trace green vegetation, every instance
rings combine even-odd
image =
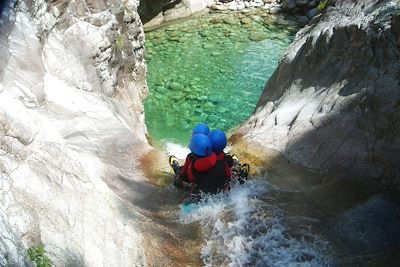
[[[33,247],[29,248],[28,251],[28,255],[29,259],[33,262],[35,262],[37,267],[51,267],[52,265],[52,263],[50,259],[45,255],[46,251],[43,244],[40,244],[40,245]]]
[[[122,51],[123,48],[125,43],[125,39],[124,39],[123,35],[118,35],[115,41],[116,46],[117,50]]]
[[[329,0],[324,0],[320,1],[320,2],[317,7],[317,9],[321,12],[327,7],[328,1]]]

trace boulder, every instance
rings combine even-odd
[[[238,22],[234,17],[228,16],[224,18],[223,21],[223,22],[227,24],[232,25],[238,24]]]
[[[268,82],[250,119],[241,126],[237,133],[246,140],[254,142],[266,150],[271,149],[281,152],[289,161],[321,174],[332,174],[349,179],[359,178],[363,182],[400,191],[400,137],[400,92],[399,88],[400,52],[398,44],[400,7],[393,5],[395,1],[361,0],[356,2],[350,1],[338,1],[316,20],[298,32],[295,40],[283,56],[277,69]]]
[[[304,6],[308,5],[309,1],[310,0],[295,0],[297,6]]]
[[[307,17],[307,18],[311,19],[316,16],[317,16],[319,12],[317,8],[313,8],[309,10],[306,15]]]
[[[296,1],[294,0],[283,0],[282,3],[282,8],[285,10],[289,11],[295,8],[296,6]]]
[[[306,16],[296,16],[296,20],[297,20],[299,24],[304,26],[305,25],[309,22],[310,19]]]
[[[315,0],[311,0],[310,2],[309,0],[308,6],[309,8],[313,8],[317,6],[317,1]]]
[[[269,12],[270,14],[274,15],[280,12],[281,12],[282,8],[278,6],[272,6],[274,7],[270,7]]]
[[[252,21],[250,18],[246,17],[243,18],[239,21],[243,24],[250,24]]]
[[[268,36],[265,32],[257,31],[253,32],[251,32],[248,37],[250,40],[255,41],[261,41],[267,38]]]
[[[215,10],[224,10],[227,8],[219,2],[216,3],[212,0],[184,0],[180,1],[176,0],[169,1],[165,0],[144,0],[140,1],[140,5],[138,11],[143,22],[146,30],[151,30],[161,26],[162,23],[183,18],[188,17],[196,13],[206,11],[208,7]]]

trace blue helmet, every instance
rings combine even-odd
[[[221,130],[217,129],[212,131],[211,131],[209,135],[208,136],[212,145],[212,150],[217,153],[219,153],[223,151],[227,144],[227,139],[225,133]]]
[[[212,148],[211,143],[208,137],[209,136],[207,136],[203,134],[194,134],[191,139],[189,146],[189,148],[191,151],[193,153],[199,156],[209,156],[212,152]]]
[[[200,123],[198,124],[193,128],[192,135],[198,134],[202,134],[207,135],[210,133],[210,130],[207,124],[203,123]]]

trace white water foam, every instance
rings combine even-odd
[[[174,143],[168,140],[163,140],[163,145],[162,149],[169,155],[174,155],[176,158],[181,159],[186,159],[187,154],[191,153],[190,152],[189,148],[183,146],[179,144]]]
[[[332,264],[327,254],[327,243],[320,240],[317,236],[304,232],[302,238],[298,239],[291,237],[282,222],[283,213],[280,209],[256,198],[273,189],[267,182],[260,180],[251,180],[240,186],[233,186],[229,194],[220,194],[203,198],[199,203],[181,206],[180,221],[186,224],[195,222],[200,224],[204,238],[204,243],[201,254],[205,266],[331,266]]]

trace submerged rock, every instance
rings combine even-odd
[[[305,25],[309,22],[310,18],[307,16],[296,16],[296,19],[299,24],[304,26]]]
[[[185,87],[177,82],[171,82],[168,86],[169,89],[174,90],[180,90],[184,88]]]
[[[317,16],[319,12],[317,8],[313,8],[309,10],[306,15],[309,19],[312,19],[313,17]]]
[[[264,32],[257,31],[255,32],[251,32],[248,37],[250,40],[255,41],[261,41],[267,38],[269,36]]]
[[[251,18],[245,17],[241,19],[241,23],[244,24],[249,24],[253,21],[250,19]]]
[[[287,10],[291,10],[295,8],[296,6],[296,0],[283,0],[282,5],[283,9]]]
[[[236,19],[230,16],[229,16],[227,17],[226,17],[223,19],[224,23],[231,25],[237,24],[238,23]]]
[[[400,229],[399,225],[400,217],[400,208],[397,203],[393,202],[381,195],[370,197],[365,203],[360,204],[346,212],[337,219],[334,224],[329,226],[328,234],[335,243],[333,244],[337,247],[338,253],[346,255],[346,259],[360,255],[369,255],[387,251],[390,252],[390,250],[400,246]],[[349,265],[349,263],[343,263],[343,265]]]
[[[297,6],[304,6],[308,4],[309,0],[297,0],[295,1]]]

